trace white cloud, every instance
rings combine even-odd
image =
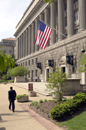
[[[23,15],[23,14],[28,6],[32,0],[20,0],[22,1],[16,0],[0,0],[0,41],[4,38],[12,37],[14,34],[16,30],[15,28],[18,23]]]

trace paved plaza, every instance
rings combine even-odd
[[[20,103],[16,101],[15,102],[15,107],[16,105],[15,111],[14,113],[8,109],[9,102],[8,99],[8,91],[10,88],[10,86],[13,86],[13,89],[15,89],[17,93],[17,95],[22,94],[29,94],[28,90],[23,88],[17,87],[19,86],[15,86],[12,84],[0,84],[0,130],[63,130],[57,126],[44,118],[37,114],[33,111],[31,109],[30,110],[28,106],[31,102],[32,101],[39,101],[41,99],[51,99],[51,96],[46,96],[39,94],[37,94],[37,97],[29,97],[29,101],[24,103]]]

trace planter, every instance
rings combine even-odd
[[[58,97],[58,94],[56,93],[54,94],[52,94],[52,98],[55,99],[59,98]]]
[[[30,93],[30,97],[35,97],[36,96],[36,92],[32,91]]]
[[[63,95],[62,94],[60,95],[56,93],[54,94],[52,94],[52,98],[55,99],[60,98],[58,99],[62,99]]]
[[[27,96],[23,96],[18,99],[16,100],[19,102],[25,102],[29,100],[29,97]]]

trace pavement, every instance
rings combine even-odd
[[[29,108],[29,104],[33,101],[39,101],[41,99],[48,99],[46,100],[52,99],[51,96],[46,96],[39,94],[38,93],[36,97],[29,97],[29,101],[27,102],[21,103],[17,102],[17,99],[15,102],[15,112],[12,112],[12,111],[8,109],[9,104],[8,97],[8,91],[9,91],[11,86],[13,86],[13,89],[16,90],[17,95],[22,94],[28,94],[29,96],[29,93],[27,89],[21,88],[12,84],[13,85],[9,84],[0,84],[0,130],[62,130],[62,128],[61,128],[49,121],[39,115],[33,111]]]

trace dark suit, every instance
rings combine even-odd
[[[10,90],[9,92],[8,90],[8,94],[9,104],[9,109],[11,109],[11,104],[12,106],[12,110],[14,113],[15,106],[14,101],[16,98],[16,94],[15,90]]]

